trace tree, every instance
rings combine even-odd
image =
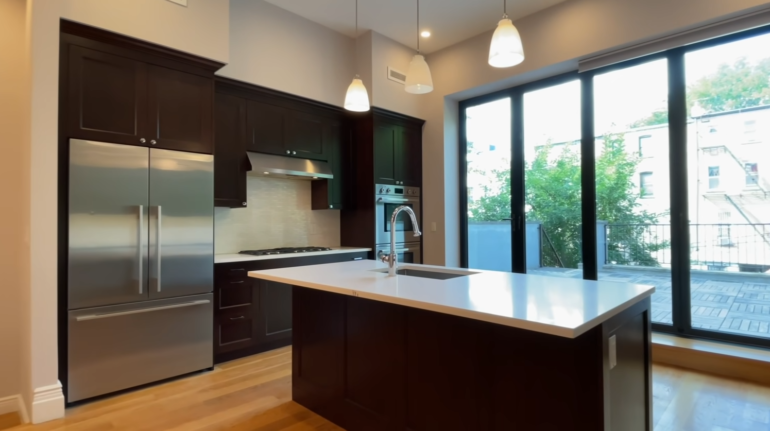
[[[649,116],[642,119],[636,121],[629,125],[629,128],[638,128],[659,125],[664,124],[668,124],[669,121],[668,116],[668,109],[663,111],[658,111],[654,112]]]
[[[753,65],[748,62],[746,58],[741,58],[732,65],[724,63],[719,66],[716,72],[700,79],[688,88],[688,105],[691,109],[696,103],[710,113],[727,111],[770,104],[770,58],[766,58]]]
[[[566,144],[558,155],[553,153],[559,149],[549,143],[538,151],[536,156],[526,167],[526,201],[530,208],[526,219],[540,221],[545,232],[541,245],[543,250],[544,266],[557,266],[556,253],[564,267],[575,268],[581,260],[581,171],[578,145]],[[626,151],[624,134],[606,134],[603,143],[604,148],[596,161],[597,219],[617,225],[613,239],[608,246],[611,261],[623,264],[634,264],[648,266],[659,266],[650,253],[666,248],[669,244],[646,235],[645,226],[657,223],[657,216],[641,209],[633,180],[640,159]],[[483,197],[469,204],[469,221],[497,221],[510,217],[511,197],[510,170],[494,170],[488,174],[494,180],[483,188]]]

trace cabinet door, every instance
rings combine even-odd
[[[394,162],[396,135],[396,130],[394,126],[386,124],[380,124],[375,126],[374,139],[374,166],[375,182],[378,184],[396,184],[396,179]]]
[[[350,133],[339,123],[326,122],[324,133],[324,151],[328,159],[334,178],[329,180],[321,180],[313,181],[311,185],[312,192],[311,196],[312,200],[312,210],[336,209],[334,210],[343,209],[345,174],[347,161],[346,157],[348,145],[346,144],[345,137]]]
[[[148,123],[151,135],[147,138],[157,142],[154,146],[160,148],[209,154],[213,153],[213,106],[214,102],[213,79],[156,66],[148,66]]]
[[[69,137],[96,141],[145,146],[149,144],[140,142],[143,137],[148,141],[146,122],[147,78],[146,65],[140,62],[73,45],[69,47],[68,70],[69,88],[67,125]]]
[[[327,160],[327,156],[324,153],[324,123],[330,121],[326,118],[298,111],[291,111],[289,119],[288,138],[286,146],[286,150],[291,150],[291,155],[303,158],[321,160]]]
[[[246,175],[248,162],[246,152],[246,100],[238,97],[222,94],[217,94],[215,100],[215,146],[214,151],[215,159],[215,205],[234,208],[245,207],[247,203],[246,194]]]
[[[395,155],[394,159],[395,169],[395,179],[405,186],[421,187],[422,159],[421,130],[404,127],[399,127],[397,138],[395,145]]]
[[[260,300],[260,318],[261,322],[259,343],[269,343],[281,340],[290,339],[292,335],[292,286],[285,284],[264,280],[259,280]]]
[[[247,149],[250,151],[281,155],[285,155],[287,109],[276,106],[250,100],[248,102],[248,122]]]

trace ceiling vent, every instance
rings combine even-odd
[[[388,67],[387,70],[388,75],[387,76],[389,80],[405,85],[406,79],[406,74],[390,67]]]

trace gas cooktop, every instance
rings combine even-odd
[[[291,247],[270,249],[256,250],[247,250],[238,252],[241,254],[245,254],[257,256],[274,255],[282,254],[303,253],[311,252],[328,251],[332,248],[324,247],[319,247],[309,246],[307,247]]]

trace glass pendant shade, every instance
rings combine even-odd
[[[346,110],[358,112],[365,112],[370,110],[370,106],[367,89],[360,78],[354,78],[347,91],[344,104]]]
[[[433,83],[431,73],[428,65],[425,60],[424,56],[417,54],[411,60],[407,74],[405,88],[406,92],[414,94],[425,94],[433,91]]]
[[[506,17],[499,21],[498,26],[493,35],[490,48],[489,60],[489,64],[494,67],[500,68],[511,67],[520,64],[525,58],[520,34],[510,19]]]

